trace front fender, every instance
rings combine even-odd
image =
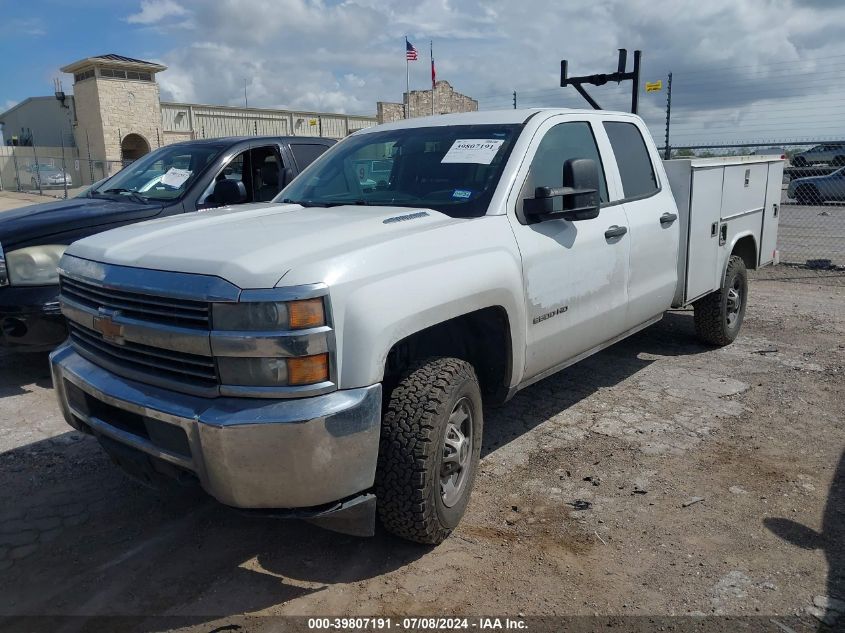
[[[338,333],[339,386],[344,389],[373,384],[382,381],[388,352],[400,340],[436,324],[488,307],[502,307],[507,314],[510,330],[512,377],[511,386],[519,383],[524,365],[525,338],[524,334],[525,310],[522,294],[521,263],[514,248],[494,248],[456,258],[445,258],[427,265],[375,278],[358,286],[346,296],[340,312],[336,311],[336,320],[342,321]]]

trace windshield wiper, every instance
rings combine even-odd
[[[347,201],[329,202],[325,203],[325,207],[332,207],[349,205],[356,206],[370,206],[370,203],[361,199],[353,201]]]
[[[335,201],[294,200],[287,198],[280,201],[283,203],[298,204],[304,207],[315,207],[328,208],[347,205],[370,206],[382,206],[380,205],[374,205],[370,202],[361,199],[355,200]]]
[[[282,200],[281,199],[281,203],[293,204],[297,204],[304,207],[323,207],[328,206],[324,204],[312,201],[304,200],[295,200],[288,198],[286,198]]]
[[[102,193],[128,194],[128,198],[129,197],[133,199],[142,203],[148,203],[149,199],[143,196],[135,191],[123,188],[113,188],[111,189],[107,189]]]

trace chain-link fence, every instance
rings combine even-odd
[[[0,146],[0,189],[28,192],[62,198],[75,196],[86,190],[90,185],[116,173],[123,167],[123,162],[91,158],[86,156],[75,147],[63,147]]]
[[[777,155],[785,158],[778,237],[778,247],[781,262],[820,268],[845,268],[845,142],[814,142],[800,143],[793,141],[788,143],[753,146],[749,144],[721,146],[703,145],[672,148],[672,158],[693,157],[715,157],[749,155]]]

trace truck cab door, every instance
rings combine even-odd
[[[526,155],[529,168],[512,210],[509,214],[522,260],[527,319],[525,380],[530,380],[565,363],[620,334],[624,328],[629,247],[625,211],[622,205],[608,204],[608,189],[598,145],[590,122],[563,116],[551,118],[540,127]],[[565,160],[578,158],[593,159],[599,167],[600,195],[602,206],[597,218],[575,221],[554,217],[531,223],[523,213],[524,200],[533,197],[535,188],[540,186],[561,187],[563,178],[562,168]],[[559,198],[554,204],[563,205]]]
[[[628,284],[628,302],[625,318],[625,330],[635,328],[670,308],[677,285],[677,269],[680,227],[677,207],[655,147],[644,140],[647,133],[632,119],[602,121],[602,127],[608,138],[615,160],[609,162],[609,169],[618,170],[618,180],[622,189],[622,201],[628,221],[631,251]]]

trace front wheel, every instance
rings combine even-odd
[[[714,345],[723,346],[732,343],[739,333],[744,317],[747,301],[747,272],[745,264],[741,257],[730,256],[722,287],[693,303],[696,334],[704,341]]]
[[[439,544],[453,531],[464,514],[470,495],[480,455],[483,421],[481,393],[474,369],[469,363],[455,358],[435,357],[412,366],[392,392],[382,422],[378,464],[375,487],[380,520],[387,530],[403,538],[425,544]]]

